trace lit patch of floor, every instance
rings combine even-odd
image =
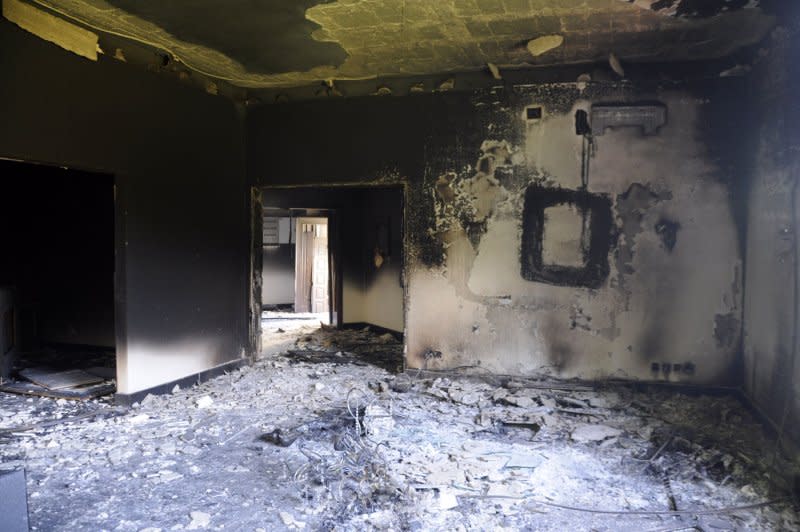
[[[785,486],[772,467],[786,470],[788,465],[774,455],[774,443],[736,397],[691,395],[662,390],[638,391],[628,386],[593,388],[487,375],[472,378],[412,372],[395,375],[373,365],[309,362],[278,354],[194,388],[148,399],[123,414],[101,400],[83,404],[0,395],[0,459],[6,467],[26,467],[31,521],[36,530],[175,530],[204,528],[218,530],[388,530],[786,530],[800,527]],[[36,427],[37,422],[94,412],[107,415]],[[311,333],[313,346],[325,341],[326,331]],[[304,349],[304,336],[293,347]]]

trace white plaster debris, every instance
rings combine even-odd
[[[290,513],[286,512],[279,512],[279,517],[280,515],[281,520],[286,526],[299,529],[304,529],[306,525],[306,522],[297,521]]]
[[[573,441],[585,443],[602,441],[611,438],[619,436],[622,432],[621,430],[604,425],[598,424],[582,424],[575,427],[571,434],[571,438]]]
[[[679,394],[665,391],[639,392],[627,387],[593,389],[568,383],[556,385],[519,378],[498,377],[482,369],[473,376],[422,372],[393,375],[354,356],[348,344],[365,343],[370,331],[302,331],[294,346],[321,357],[317,363],[298,356],[266,356],[252,365],[171,395],[155,396],[119,416],[107,401],[67,402],[0,394],[0,467],[26,467],[31,523],[38,530],[114,530],[135,532],[146,529],[305,530],[652,530],[676,528],[675,517],[652,515],[602,515],[548,507],[546,502],[604,510],[669,510],[666,478],[679,510],[719,508],[767,501],[789,493],[770,466],[775,445],[736,398]],[[685,516],[678,525],[713,530],[712,524],[757,531],[799,529],[800,521],[789,503],[712,516]],[[93,410],[110,414],[31,430],[15,430],[61,415],[63,420]],[[212,408],[196,408],[204,397],[213,398]],[[301,393],[323,382],[321,393]],[[280,439],[263,437],[280,428]]]
[[[211,522],[211,517],[208,513],[197,511],[192,511],[190,514],[191,521],[187,527],[187,530],[194,530],[207,528]]]
[[[210,407],[214,402],[214,401],[210,396],[206,395],[201,397],[196,400],[196,404],[197,408],[202,409],[204,409]]]

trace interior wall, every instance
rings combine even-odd
[[[26,350],[50,343],[115,347],[114,302],[114,184],[112,176],[67,170],[55,167],[6,161],[0,161],[0,247],[0,286],[15,286],[16,302],[23,329],[32,336],[25,339]]]
[[[364,317],[362,321],[399,332],[404,331],[404,306],[402,280],[402,255],[403,251],[402,234],[402,219],[403,190],[398,187],[363,191],[363,226],[366,240],[362,249],[363,259],[364,279],[362,304]]]
[[[265,246],[263,250],[262,285],[262,305],[291,305],[294,301],[294,287],[295,265],[294,244],[281,244],[273,246]]]
[[[655,84],[572,83],[496,89],[467,94],[412,95],[406,98],[372,98],[264,106],[248,114],[248,172],[260,184],[406,183],[407,361],[410,367],[443,368],[476,364],[496,372],[567,377],[657,379],[698,383],[730,384],[738,381],[741,369],[742,222],[734,212],[737,146],[726,141],[721,131],[736,131],[742,88],[739,80],[719,79],[689,84]],[[610,129],[596,139],[588,192],[611,205],[611,227],[606,235],[608,271],[596,287],[529,281],[521,273],[521,245],[526,191],[532,184],[545,189],[577,189],[581,182],[581,137],[575,133],[575,113],[598,103],[636,103],[656,100],[667,107],[667,123],[654,135],[644,136],[639,128]],[[541,119],[527,120],[527,107],[541,107]],[[550,225],[555,234],[576,232],[575,226]]]
[[[130,394],[244,357],[248,342],[249,191],[245,177],[242,114],[231,102],[101,55],[97,62],[79,58],[0,19],[0,69],[6,73],[0,87],[0,157],[41,162],[114,174],[116,185],[117,244],[117,307],[118,393]]]
[[[800,173],[800,103],[797,99],[800,89],[800,73],[796,60],[800,52],[800,32],[795,25],[776,29],[765,45],[766,50],[751,77],[756,113],[753,146],[755,157],[749,191],[747,241],[744,354],[745,369],[744,376],[745,388],[756,404],[779,428],[782,434],[787,434],[796,442],[800,442],[800,427],[791,421],[800,419],[800,364],[798,360],[798,331],[800,327],[800,301],[798,297],[798,233],[800,229],[800,189],[797,184]]]

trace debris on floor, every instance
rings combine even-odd
[[[0,429],[35,425],[42,421],[88,414],[84,419],[17,432],[0,432],[0,461],[3,467],[26,467],[32,530],[354,530],[793,530],[800,526],[785,473],[791,465],[775,452],[775,444],[736,396],[679,393],[661,388],[643,390],[620,384],[592,387],[580,384],[495,376],[411,371],[395,375],[376,365],[300,359],[289,353],[269,357],[193,388],[162,396],[149,396],[121,414],[102,399],[82,403],[0,394]],[[358,353],[355,344],[368,343],[366,330],[302,332],[293,350]],[[368,348],[352,360],[368,356]]]
[[[13,375],[15,380],[0,380],[0,391],[9,393],[47,397],[58,399],[87,400],[111,394],[116,391],[116,356],[113,350],[75,346],[58,346],[25,353],[15,360]]]
[[[383,368],[392,373],[397,373],[403,370],[403,346],[401,336],[388,332],[380,334],[373,331],[371,327],[367,326],[359,329],[339,329],[323,327],[306,334],[301,334],[295,342],[294,349],[288,349],[284,355],[292,362],[347,364],[371,364]]]
[[[114,378],[106,372],[106,368],[91,368],[87,370],[76,369],[64,370],[38,367],[22,369],[17,374],[24,380],[3,382],[0,386],[0,391],[25,395],[35,395],[59,399],[86,400],[113,393],[116,389]]]

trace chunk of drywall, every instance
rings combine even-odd
[[[2,13],[4,17],[21,28],[80,56],[96,61],[98,48],[98,35],[92,32],[30,5],[19,0],[2,0]]]

